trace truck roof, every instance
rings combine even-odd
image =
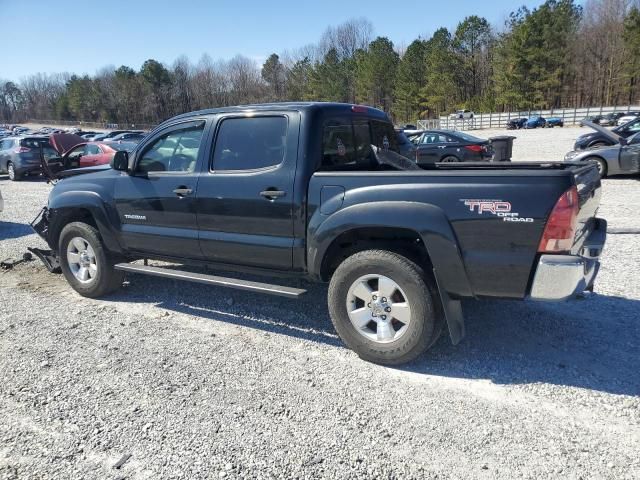
[[[329,102],[276,102],[272,103],[253,104],[206,109],[185,113],[171,118],[165,121],[211,114],[257,111],[297,110],[300,111],[332,111],[332,113],[366,113],[368,116],[377,117],[381,119],[388,120],[386,113],[376,108],[364,105],[358,105],[345,103]]]

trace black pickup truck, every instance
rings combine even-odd
[[[365,106],[323,103],[285,103],[212,109],[176,116],[154,129],[132,153],[117,152],[109,169],[76,176],[70,171],[52,189],[48,204],[31,225],[49,244],[68,282],[81,296],[100,297],[120,287],[126,271],[274,294],[294,298],[304,293],[302,289],[193,272],[192,265],[278,277],[293,276],[327,283],[330,316],[341,339],[364,359],[384,364],[399,364],[413,359],[433,344],[446,324],[454,344],[465,334],[460,301],[465,298],[494,298],[564,300],[593,287],[606,234],[606,222],[596,217],[602,187],[597,169],[592,163],[443,163],[420,167],[398,155],[394,127],[383,112]],[[149,259],[178,264],[170,267],[148,265]]]

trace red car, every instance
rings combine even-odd
[[[88,142],[86,143],[81,143],[73,147],[68,151],[64,153],[64,157],[68,160],[70,164],[80,167],[86,167],[107,164],[110,162],[116,151],[113,147],[101,142]]]
[[[52,180],[58,177],[58,173],[65,170],[88,167],[93,167],[110,163],[116,151],[121,150],[131,151],[137,144],[130,142],[113,142],[109,143],[99,142],[89,142],[75,134],[61,133],[63,134],[54,134],[49,137],[50,144],[59,156],[41,159],[43,166],[43,170],[48,178]]]

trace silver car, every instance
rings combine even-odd
[[[588,148],[584,150],[572,151],[566,154],[564,161],[593,161],[597,162],[599,171],[602,178],[615,175],[636,174],[640,173],[640,132],[628,138],[624,138],[605,128],[587,121],[583,121],[582,123],[589,126],[595,130],[610,138],[615,144],[614,145]]]

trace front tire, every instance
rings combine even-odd
[[[332,276],[328,292],[328,302],[331,318],[335,328],[344,343],[364,360],[383,365],[398,365],[411,361],[423,353],[437,340],[442,330],[443,320],[434,283],[417,264],[397,253],[383,250],[367,250],[352,255],[342,262]]]
[[[104,247],[97,229],[90,225],[82,222],[74,222],[65,226],[60,234],[59,247],[59,256],[61,268],[65,277],[74,290],[83,296],[91,298],[101,297],[118,289],[122,284],[125,272],[117,271],[113,268],[114,263],[111,258],[109,253]]]

